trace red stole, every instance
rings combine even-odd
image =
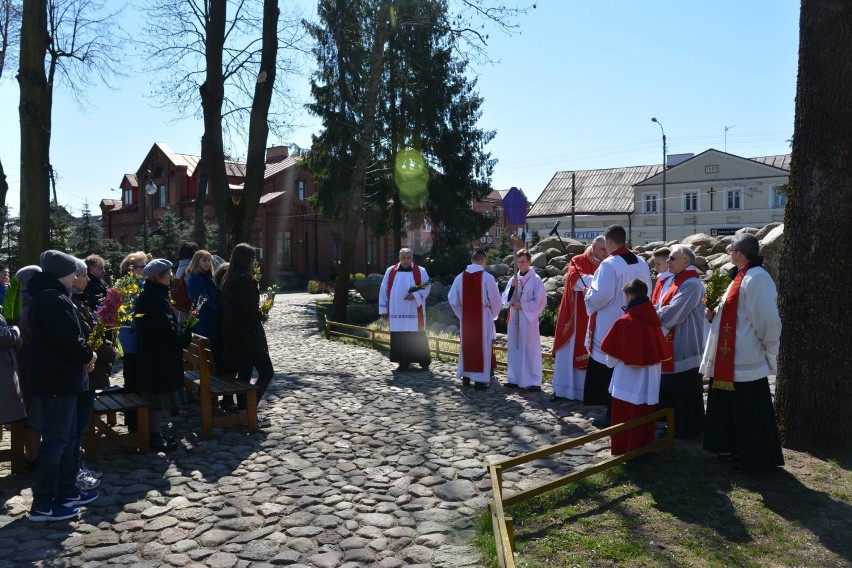
[[[462,278],[462,341],[463,371],[474,373],[484,372],[483,327],[482,284],[482,271],[472,272],[464,272]]]
[[[588,325],[589,318],[585,306],[583,291],[574,291],[574,287],[581,278],[593,275],[598,265],[589,257],[584,254],[573,257],[569,262],[568,276],[559,308],[552,354],[569,342],[572,334],[576,337],[581,329],[584,333]],[[585,341],[575,339],[573,354],[573,367],[577,369],[587,369],[589,353],[585,345]]]
[[[397,263],[391,270],[388,280],[388,309],[390,312],[391,292],[396,274],[401,264]],[[411,267],[415,285],[419,286],[421,283],[421,274],[419,268],[416,264],[412,263]],[[422,305],[417,307],[418,325],[418,330],[423,332],[425,320]]]
[[[685,269],[675,277],[662,299],[661,306],[669,305],[677,291],[678,287],[689,278],[699,278],[698,271]],[[672,356],[662,363],[662,371],[670,373],[674,372],[674,337],[676,326],[669,330],[665,338],[669,352]]]
[[[596,321],[598,312],[597,311],[590,316],[586,341],[589,353],[592,351]],[[617,249],[610,254],[610,257],[623,255],[624,254],[630,253],[630,250],[624,246]]]
[[[656,305],[659,301],[663,286],[667,280],[668,281],[671,276],[667,278],[663,279],[658,278],[655,284],[651,299],[652,304]]]
[[[628,308],[627,312],[615,322],[601,344],[601,350],[605,353],[620,360],[629,366],[638,367],[645,367],[658,364],[670,358],[663,334],[661,324],[654,308],[646,296],[643,301]]]
[[[747,266],[738,271],[731,284],[724,301],[722,310],[715,356],[715,364],[713,372],[713,387],[722,390],[733,390],[736,331],[738,300],[739,291],[742,280],[749,267]]]

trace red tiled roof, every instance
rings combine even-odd
[[[290,167],[298,164],[301,158],[297,157],[288,157],[278,162],[267,164],[264,173],[264,179],[267,179]]]
[[[275,200],[284,195],[287,191],[280,191],[276,192],[271,192],[261,195],[260,200],[260,204],[266,204],[271,202]]]

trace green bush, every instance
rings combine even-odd
[[[310,280],[307,287],[308,293],[313,294],[328,294],[330,289],[329,285],[323,282],[315,280]]]
[[[551,337],[554,336],[558,314],[558,307],[556,308],[549,306],[544,309],[540,317],[540,334],[543,336],[547,336]]]
[[[354,282],[356,280],[362,279],[366,277],[365,274],[361,273],[350,274],[350,282]]]

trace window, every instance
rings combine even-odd
[[[430,222],[428,221],[424,221],[423,226],[423,232],[425,232],[430,233],[432,230],[432,226]]]
[[[296,195],[299,200],[304,201],[305,197],[305,182],[302,180],[296,180]]]
[[[165,173],[164,168],[160,166],[155,169],[153,176],[155,179],[159,179],[165,177]]]
[[[502,227],[496,227],[496,231],[495,235],[498,239],[502,237]]]
[[[771,187],[770,189],[772,201],[772,208],[780,209],[781,208],[785,208],[787,203],[787,196],[785,191],[781,190],[777,187]]]
[[[279,265],[283,268],[290,268],[292,263],[291,251],[292,249],[292,236],[291,231],[284,231],[283,234],[279,232],[279,236],[283,236],[281,248],[279,250]]]
[[[726,200],[725,202],[727,210],[738,210],[742,209],[742,189],[730,189],[726,190]]]
[[[166,185],[160,185],[158,189],[157,196],[157,206],[161,208],[165,208],[167,204]]]
[[[699,191],[685,191],[683,194],[683,212],[697,212],[699,209]]]
[[[503,210],[502,207],[497,206],[499,207],[495,207],[494,211],[494,215],[497,220],[501,219],[503,214]]]
[[[133,189],[124,189],[123,192],[123,198],[122,198],[124,206],[129,206],[133,205]]]
[[[367,265],[374,265],[378,264],[378,238],[372,235],[368,235],[367,240]]]
[[[339,235],[335,234],[333,236],[331,251],[331,261],[332,265],[335,269],[340,263],[340,258],[341,248],[340,239]]]
[[[719,173],[719,165],[706,165],[705,168],[705,174],[710,174]]]
[[[643,209],[644,213],[649,214],[654,214],[658,213],[658,206],[659,194],[655,192],[653,193],[647,193],[643,194],[643,199],[644,205]]]

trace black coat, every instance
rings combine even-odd
[[[98,357],[94,368],[89,374],[89,390],[97,390],[104,389],[110,386],[110,378],[113,364],[118,354],[113,342],[115,331],[107,331],[105,341],[96,352]],[[88,343],[95,324],[95,312],[88,307],[85,292],[72,294],[72,301],[78,309],[81,329]]]
[[[85,301],[91,311],[96,313],[107,292],[108,288],[107,284],[102,280],[90,275],[89,278],[90,278],[85,290]]]
[[[136,327],[139,379],[142,391],[153,393],[166,393],[183,388],[183,351],[191,342],[191,332],[184,330],[178,321],[177,315],[170,302],[168,287],[151,280],[146,280],[144,288],[138,297],[136,311]]]
[[[30,384],[33,395],[43,397],[75,395],[85,390],[88,382],[85,367],[91,360],[93,352],[87,344],[82,332],[78,318],[78,312],[65,288],[56,277],[43,272],[32,275],[28,289],[33,298],[28,314],[31,344],[30,363]]]
[[[259,293],[258,286],[249,273],[235,273],[226,277],[225,286],[222,291],[220,309],[222,313],[222,327],[223,361],[240,361],[268,351],[267,341],[263,327],[263,317],[259,308]]]

